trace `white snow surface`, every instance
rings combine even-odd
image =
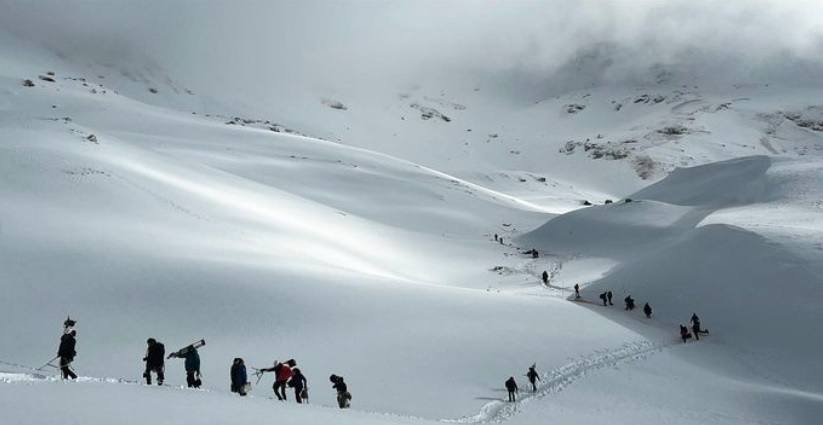
[[[4,35],[0,40],[0,364],[0,409],[4,422],[34,424],[184,423],[419,424],[430,423],[815,424],[823,412],[823,366],[819,363],[823,256],[823,182],[820,135],[783,114],[810,106],[804,91],[789,87],[745,86],[703,91],[678,87],[598,88],[517,108],[496,103],[470,87],[450,93],[427,93],[425,87],[376,99],[337,93],[333,101],[296,99],[289,109],[305,114],[239,124],[229,107],[170,87],[170,80],[147,81],[97,65],[79,65]],[[309,380],[310,406],[272,401],[269,375],[244,400],[228,392],[228,370],[233,357],[244,357],[248,366],[267,367],[276,359],[295,358]],[[182,361],[168,361],[166,387],[138,385],[147,337],[156,337],[170,352],[200,338],[204,390],[185,390]],[[62,320],[69,314],[78,320],[78,382],[64,382],[36,368],[55,354]],[[593,159],[581,145],[568,152],[566,141],[627,142],[628,159]],[[711,334],[697,342],[680,343],[676,328],[696,311]],[[344,375],[353,395],[352,410],[335,410],[328,375]],[[652,320],[620,308],[626,294],[655,307]],[[519,403],[505,403],[504,379],[514,375],[521,386]],[[533,395],[523,375],[535,361],[543,379]],[[598,307],[597,294],[611,289],[616,307]],[[432,107],[452,120],[420,119]],[[583,302],[571,302],[574,283],[582,284]],[[548,288],[538,281],[543,269],[552,274]],[[689,127],[683,135],[660,132],[681,125]],[[576,113],[566,112],[572,102],[587,105]],[[55,83],[37,79],[53,70]],[[634,102],[644,94],[665,99]],[[642,176],[643,164],[653,164],[651,174]],[[538,260],[521,251],[538,248]]]

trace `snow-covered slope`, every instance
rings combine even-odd
[[[123,416],[121,412],[136,404],[164,410],[163,423],[263,422],[277,409],[278,420],[306,423],[546,422],[685,423],[809,423],[823,410],[815,331],[821,315],[814,302],[820,291],[820,184],[815,109],[800,92],[773,86],[712,88],[709,95],[695,87],[598,88],[518,105],[502,102],[470,82],[453,90],[401,89],[378,96],[346,92],[277,100],[250,108],[201,96],[142,57],[114,65],[84,64],[4,36],[0,48],[0,341],[0,407],[19,423],[63,423],[69,404],[80,423],[145,423],[149,411]],[[254,388],[252,400],[237,400],[227,391],[230,360],[240,355],[252,366],[269,366],[274,359],[296,358],[310,382],[312,407],[272,406],[269,376]],[[201,350],[205,392],[138,386],[145,338],[156,337],[172,350],[203,337],[208,345]],[[62,383],[29,370],[51,358],[66,313],[79,320],[78,383]],[[653,321],[588,304],[567,302],[571,285],[581,282],[588,302],[605,288],[654,304]],[[501,383],[510,375],[519,378],[534,361],[544,375],[538,392],[515,404],[502,403]],[[675,327],[694,311],[702,315],[713,334],[699,345],[678,343]],[[336,412],[327,376],[332,373],[347,377],[356,412]],[[183,383],[182,362],[169,362],[166,373],[172,388]],[[580,209],[583,199],[597,204],[629,195],[633,201]],[[674,166],[700,164],[742,157],[667,174]],[[543,269],[552,275],[548,288],[538,282]],[[524,254],[538,247],[540,259]]]

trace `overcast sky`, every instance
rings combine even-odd
[[[513,92],[570,84],[569,78],[605,81],[638,78],[654,63],[692,72],[738,78],[753,76],[809,73],[823,58],[823,0],[646,0],[444,1],[422,0],[393,1],[135,0],[18,0],[0,0],[0,26],[82,58],[113,62],[128,60],[124,52],[151,56],[177,76],[184,74],[201,83],[237,84],[241,81],[270,81],[272,88],[284,84],[318,88],[345,87],[354,88],[377,81],[397,85],[451,78],[463,81],[466,77],[495,82]]]

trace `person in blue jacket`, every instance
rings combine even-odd
[[[230,373],[231,379],[231,391],[237,393],[242,396],[246,396],[246,388],[248,383],[246,367],[242,358],[235,358],[231,367]]]

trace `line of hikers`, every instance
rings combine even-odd
[[[690,320],[691,326],[691,330],[682,324],[680,324],[680,336],[684,343],[693,337],[698,341],[700,335],[705,335],[710,334],[708,330],[702,328],[700,319],[694,312]],[[613,294],[611,289],[600,294],[599,297],[603,303],[603,306],[613,306]],[[625,310],[632,311],[636,308],[635,301],[629,294],[624,298]],[[643,311],[646,317],[650,319],[654,311],[648,302],[644,304]],[[579,283],[574,285],[576,301],[581,299]],[[545,271],[544,278],[545,280]]]
[[[173,358],[184,359],[187,387],[199,389],[202,384],[198,348],[205,346],[205,340],[200,340],[166,356],[164,344],[153,338],[148,338],[146,352],[143,358],[145,365],[143,376],[147,385],[152,385],[152,373],[156,376],[157,385],[162,385],[164,381],[165,360]],[[273,390],[279,401],[287,401],[286,387],[294,388],[296,403],[308,402],[308,382],[294,359],[290,359],[284,362],[275,361],[271,368],[254,369],[259,382],[265,372],[273,372],[275,376]],[[63,379],[74,379],[78,377],[70,367],[76,356],[76,321],[69,317],[64,323],[64,329],[56,357],[44,365],[59,368]],[[245,364],[242,358],[235,358],[230,369],[231,391],[245,397],[251,388]],[[342,409],[350,407],[351,395],[343,377],[332,374],[329,379],[337,393],[338,406]],[[59,358],[59,366],[52,365],[52,361]]]

